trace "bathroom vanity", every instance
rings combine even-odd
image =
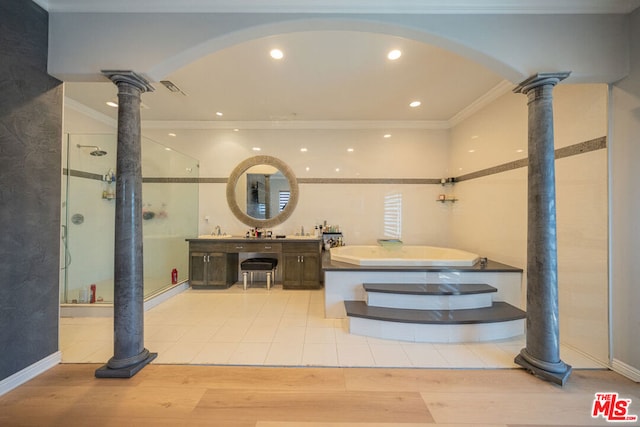
[[[319,289],[322,285],[321,275],[322,245],[321,238],[314,238],[295,236],[283,238],[259,238],[225,237],[210,236],[186,240],[189,242],[189,273],[191,287],[195,289],[223,289],[229,287],[238,281],[239,273],[239,263],[243,254],[256,254],[278,258],[278,268],[284,289]]]

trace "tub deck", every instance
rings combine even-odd
[[[414,271],[437,272],[457,271],[464,272],[505,272],[522,273],[523,269],[488,259],[486,265],[482,266],[479,262],[471,266],[363,266],[342,262],[332,260],[328,252],[323,252],[322,267],[323,271]]]

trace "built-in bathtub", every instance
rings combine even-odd
[[[477,254],[456,249],[440,247],[409,245],[376,246],[372,245],[354,245],[332,248],[330,252],[331,260],[361,266],[398,267],[437,267],[441,266],[460,267],[469,267],[474,265],[480,260]]]
[[[401,260],[405,265],[360,265],[361,260],[366,262],[365,257],[357,253],[368,251],[361,246],[354,245],[331,249],[323,258],[325,318],[346,318],[344,300],[367,301],[367,295],[363,288],[364,283],[374,284],[407,283],[417,283],[450,284],[454,283],[479,284],[487,284],[498,289],[493,300],[506,302],[518,308],[525,308],[524,291],[522,280],[523,269],[488,259],[485,263],[471,261],[477,257],[474,253],[468,261],[472,266],[434,265],[406,265],[407,260]],[[392,247],[375,249],[381,253],[387,254],[402,250],[399,244]],[[335,256],[341,257],[342,261],[336,261]],[[374,246],[364,246],[368,248],[378,248]],[[404,248],[413,246],[403,244]],[[443,260],[432,260],[439,263]]]

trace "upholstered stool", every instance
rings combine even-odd
[[[267,282],[267,290],[269,290],[271,285],[272,280],[275,280],[275,271],[278,261],[276,258],[250,258],[241,262],[241,269],[243,277],[243,286],[245,291],[247,288],[247,274],[250,273],[251,283],[253,285],[253,271],[261,271],[266,272]]]

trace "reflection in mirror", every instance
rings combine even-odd
[[[230,208],[236,217],[246,224],[255,227],[268,227],[279,224],[288,218],[296,206],[298,189],[296,179],[289,167],[277,158],[266,156],[257,156],[246,160],[236,167],[229,178],[227,186],[227,197]]]
[[[280,170],[273,166],[263,164],[250,167],[245,173],[240,176],[236,185],[236,199],[241,209],[248,215],[253,218],[260,219],[269,219],[274,217],[280,213],[286,206],[290,197],[290,189],[289,182]]]

